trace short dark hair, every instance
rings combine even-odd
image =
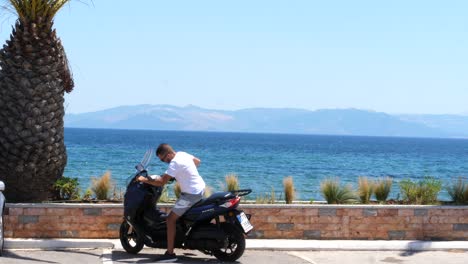
[[[173,153],[174,151],[172,147],[168,144],[167,143],[163,143],[159,145],[156,151],[156,155],[159,156],[163,156],[169,153]]]

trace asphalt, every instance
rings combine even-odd
[[[396,240],[301,240],[279,239],[246,239],[246,248],[250,250],[306,251],[408,251],[436,251],[459,250],[468,251],[468,241],[430,241]],[[117,249],[122,248],[119,239],[5,239],[5,249],[41,249],[45,250],[64,249],[79,249],[108,248]]]

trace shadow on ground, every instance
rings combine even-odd
[[[153,253],[148,253],[130,254],[124,251],[114,250],[112,253],[112,259],[114,263],[155,263],[156,258],[161,255],[157,253],[151,254]],[[179,253],[177,255],[178,261],[174,263],[190,263],[194,264],[201,263],[225,263],[227,262],[222,262],[218,260],[213,256],[203,255],[201,252],[200,255],[192,253]],[[239,262],[230,262],[233,263],[241,263]]]

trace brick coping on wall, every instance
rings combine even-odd
[[[350,205],[308,204],[241,204],[240,208],[252,216],[251,221],[255,228],[248,236],[254,238],[269,238],[276,239],[280,238],[297,239],[319,239],[416,240],[468,240],[468,206],[428,205],[366,205],[360,204]],[[16,238],[118,238],[120,225],[123,220],[123,203],[21,203],[15,204],[7,203],[5,219],[5,236]],[[159,204],[160,209],[167,212],[174,204]]]
[[[421,208],[452,209],[468,209],[468,205],[392,205],[362,204],[335,204],[317,203],[315,204],[241,204],[238,208],[247,208],[251,209],[260,208],[284,208],[282,209],[291,208],[334,208],[363,209],[361,208],[370,209],[414,209]],[[43,203],[6,203],[6,207],[11,208],[84,208],[93,207],[102,208],[118,208],[123,207],[123,203],[81,203],[53,202],[51,203],[45,202]],[[165,208],[172,207],[174,203],[160,203],[157,207]]]

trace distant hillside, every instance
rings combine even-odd
[[[454,137],[468,137],[468,116],[456,115],[399,115],[400,119],[408,122],[417,123],[443,132]]]
[[[66,114],[65,119],[65,127],[129,129],[174,130],[209,131],[250,132],[308,134],[349,135],[384,136],[425,137],[468,137],[468,116],[452,116],[442,115],[438,116],[422,115],[390,115],[385,113],[353,109],[328,109],[313,111],[298,109],[257,108],[229,111],[205,109],[194,106],[179,107],[168,105],[138,105],[134,106],[123,106],[100,111],[80,114]]]

